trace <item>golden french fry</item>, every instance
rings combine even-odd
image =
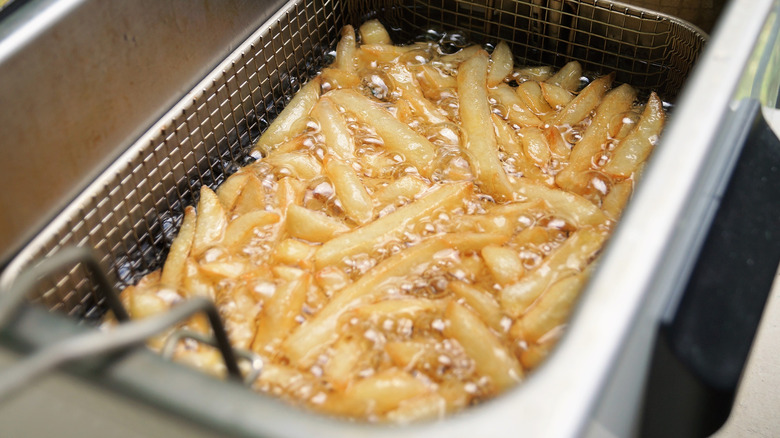
[[[576,61],[571,61],[562,67],[558,72],[545,81],[558,86],[570,92],[574,92],[578,90],[580,86],[580,79],[582,75],[582,66]]]
[[[335,237],[322,245],[315,255],[315,262],[318,270],[359,253],[368,253],[376,246],[401,234],[410,225],[421,221],[430,216],[434,211],[451,209],[461,204],[463,198],[471,191],[473,185],[469,183],[441,185],[438,189],[415,201],[400,208],[394,212],[380,218],[366,225]]]
[[[449,248],[443,239],[433,238],[400,252],[385,260],[365,273],[356,281],[338,292],[329,303],[314,316],[292,332],[283,343],[283,347],[290,359],[302,364],[311,364],[316,357],[336,336],[335,330],[338,319],[342,314],[368,301],[373,297],[381,293],[379,286],[394,277],[408,273],[411,269],[418,269],[430,263],[436,253]]]
[[[516,132],[502,119],[496,114],[491,115],[497,138],[498,146],[514,158],[517,169],[522,176],[536,181],[548,184],[552,181],[551,177],[545,174],[527,157],[523,147],[523,141],[518,137]]]
[[[633,182],[631,179],[627,179],[613,184],[610,190],[604,198],[602,204],[602,209],[611,220],[616,221],[620,216],[633,191]]]
[[[263,209],[265,205],[265,191],[260,180],[253,175],[248,175],[245,180],[240,193],[233,204],[232,210],[226,210],[235,215],[241,215]]]
[[[597,207],[592,203],[586,199],[573,193],[558,189],[548,187],[521,179],[515,182],[516,192],[520,195],[526,197],[530,200],[543,200],[549,207],[555,215],[579,227],[590,226],[597,226],[607,223],[608,219],[606,215]]]
[[[343,159],[348,159],[354,157],[355,146],[353,137],[349,131],[343,116],[329,99],[323,97],[314,107],[311,115],[316,120],[319,125],[329,152]]]
[[[474,361],[476,371],[480,374],[489,378],[492,385],[498,388],[504,388],[514,385],[523,378],[523,370],[515,356],[505,347],[491,330],[475,314],[456,302],[449,302],[445,315],[448,321],[444,331],[445,335],[454,338],[463,348],[468,356]]]
[[[333,64],[338,69],[349,72],[352,72],[356,69],[354,65],[355,61],[356,39],[354,29],[351,25],[345,25],[341,31],[341,38],[337,44],[336,57]]]
[[[439,58],[440,62],[457,65],[472,57],[482,50],[481,46],[475,45],[471,45],[451,54],[444,55]]]
[[[481,252],[482,256],[489,270],[498,283],[504,285],[517,281],[524,273],[522,262],[516,251],[510,248],[498,246],[485,246]]]
[[[292,151],[294,152],[276,153],[272,153],[264,159],[264,162],[278,168],[286,169],[291,174],[301,180],[311,180],[321,175],[322,171],[321,165],[318,160],[306,151]]]
[[[357,87],[360,83],[361,79],[356,73],[335,68],[323,68],[323,69],[320,75],[321,81],[321,91],[323,95],[330,90]]]
[[[528,309],[559,276],[567,271],[582,271],[600,249],[606,237],[606,232],[591,228],[582,228],[574,233],[543,262],[541,266],[523,276],[520,281],[501,289],[500,296],[503,310],[515,318],[522,316]]]
[[[399,424],[406,424],[417,421],[441,418],[447,411],[447,400],[439,394],[434,393],[426,394],[399,402],[398,407],[386,414],[389,421]]]
[[[393,362],[399,367],[406,369],[416,366],[425,354],[433,350],[434,346],[431,342],[421,341],[396,341],[385,344],[385,350]]]
[[[577,192],[582,190],[581,173],[592,168],[596,156],[604,153],[603,146],[607,140],[610,121],[618,114],[625,112],[630,108],[636,97],[636,91],[626,83],[609,92],[598,106],[595,116],[583,135],[581,140],[577,142],[571,152],[569,165],[556,176],[556,181],[562,188]]]
[[[491,293],[477,286],[461,281],[453,281],[449,283],[449,288],[455,296],[464,300],[466,304],[476,312],[488,326],[499,333],[503,331],[501,324],[503,316],[500,306]]]
[[[295,319],[300,313],[306,297],[306,293],[311,281],[311,275],[305,271],[292,268],[286,268],[282,275],[292,276],[293,278],[282,282],[277,288],[275,293],[265,304],[262,311],[257,317],[257,331],[252,342],[252,350],[262,354],[270,350],[293,329],[298,325]]]
[[[568,104],[575,97],[572,93],[564,88],[554,84],[546,82],[539,83],[543,97],[552,108],[561,108]]]
[[[176,290],[181,284],[182,278],[185,274],[185,264],[191,248],[196,225],[196,215],[194,207],[188,206],[185,210],[181,226],[178,234],[172,243],[164,265],[162,271],[160,283],[165,286]]]
[[[324,242],[328,241],[337,235],[349,231],[349,227],[337,219],[320,212],[313,211],[297,205],[290,205],[287,210],[286,220],[285,224],[287,231],[291,236],[313,242]]]
[[[333,156],[324,158],[324,170],[334,187],[336,195],[348,217],[359,224],[365,224],[371,221],[374,215],[373,210],[373,201],[363,185],[360,178],[352,167]]]
[[[298,240],[294,239],[285,239],[278,244],[275,248],[272,257],[275,262],[292,266],[297,266],[306,269],[312,266],[310,262],[315,250],[314,247]]]
[[[392,41],[385,27],[376,19],[365,21],[359,28],[359,32],[362,44],[384,44],[391,45]]]
[[[278,204],[277,206],[281,212],[286,213],[291,205],[301,205],[305,192],[305,187],[301,181],[295,178],[289,177],[284,177],[279,180],[277,184],[276,199]]]
[[[513,76],[520,82],[528,80],[539,81],[544,81],[548,79],[553,75],[553,71],[551,67],[547,66],[539,66],[535,67],[526,67],[517,69],[513,72]]]
[[[530,343],[534,343],[554,329],[565,323],[578,296],[588,278],[588,271],[564,277],[554,283],[545,291],[534,305],[512,326],[511,331],[512,336]]]
[[[229,223],[226,228],[223,240],[223,244],[228,247],[244,243],[251,237],[251,234],[254,229],[279,222],[280,218],[278,214],[261,210],[257,210],[240,216]]]
[[[412,67],[416,73],[415,76],[425,97],[431,99],[439,96],[440,92],[444,89],[451,89],[457,87],[457,82],[455,77],[445,74],[428,64],[423,64]]]
[[[627,177],[637,169],[638,165],[646,160],[657,140],[663,127],[665,116],[661,100],[656,94],[652,93],[639,121],[631,132],[621,141],[613,152],[611,159],[603,169],[608,173],[616,176]]]
[[[395,299],[383,300],[376,303],[363,306],[353,311],[357,314],[365,318],[370,317],[396,317],[400,315],[413,316],[423,312],[430,312],[444,310],[440,302],[422,298],[410,298],[408,299]]]
[[[523,148],[525,155],[532,160],[539,166],[543,167],[548,165],[552,157],[551,150],[546,137],[540,128],[533,127],[522,128],[521,133]]]
[[[205,250],[221,241],[227,221],[224,210],[217,196],[211,189],[206,186],[202,186],[200,192],[200,198],[197,209],[197,219],[190,254],[195,257],[201,255]]]
[[[432,124],[436,124],[449,122],[449,120],[432,102],[425,98],[422,92],[415,82],[412,74],[406,67],[401,64],[394,64],[388,69],[387,74],[392,80],[395,87],[401,91],[402,95],[418,114],[423,116]]]
[[[413,398],[428,393],[430,390],[427,384],[400,370],[391,368],[356,382],[345,391],[346,396],[358,401],[372,413],[383,413],[389,410],[396,408],[401,401]]]
[[[249,177],[248,173],[239,171],[228,178],[218,187],[216,193],[223,205],[224,210],[227,212],[231,212],[236,201],[240,195],[243,187]]]
[[[506,77],[513,71],[513,56],[509,47],[505,41],[500,41],[491,54],[491,61],[487,78],[487,87],[493,87],[503,82]]]
[[[549,114],[552,110],[552,109],[546,100],[545,100],[539,83],[535,81],[527,81],[520,84],[516,89],[516,93],[527,107],[535,114],[541,116]]]
[[[577,124],[586,118],[599,104],[606,91],[610,88],[614,77],[614,73],[609,75],[600,77],[594,80],[587,86],[559,112],[557,116],[551,120],[552,124],[560,126],[572,126]]]
[[[405,157],[411,163],[415,166],[422,175],[429,177],[433,170],[431,164],[435,156],[435,148],[429,141],[398,120],[389,113],[378,106],[366,97],[350,90],[336,90],[327,94],[333,101],[355,115],[362,122],[373,126],[379,136],[384,140],[386,148]]]
[[[354,376],[354,372],[363,355],[365,348],[360,341],[354,338],[347,338],[341,337],[334,345],[327,361],[323,369],[324,374],[336,389],[343,391]]]
[[[407,202],[413,200],[415,196],[423,192],[428,186],[423,180],[417,177],[409,175],[406,175],[398,179],[391,181],[385,186],[377,190],[374,194],[374,201],[377,208],[381,209],[392,203],[400,202]]]
[[[477,180],[485,192],[500,200],[512,199],[512,191],[510,183],[498,156],[496,137],[492,128],[491,113],[488,101],[486,82],[488,56],[486,52],[481,51],[461,64],[458,74],[459,105],[462,128],[461,134],[462,138],[461,145],[465,155],[476,175]]]
[[[304,130],[307,122],[306,118],[320,96],[320,79],[318,77],[305,84],[301,89],[293,98],[290,102],[271,124],[256,143],[255,148],[264,154],[268,154],[276,146]]]
[[[523,366],[529,369],[537,367],[542,361],[544,361],[556,344],[561,332],[558,332],[556,335],[545,339],[544,342],[529,345],[520,355],[520,359]]]
[[[540,126],[542,122],[510,86],[506,84],[499,84],[498,86],[489,90],[490,97],[496,100],[498,104],[504,108],[507,120],[521,127],[532,126]]]

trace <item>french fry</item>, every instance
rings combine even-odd
[[[223,240],[223,244],[228,247],[241,244],[246,243],[254,229],[279,222],[280,218],[278,214],[261,210],[257,210],[238,217],[229,223],[226,228]]]
[[[234,215],[243,215],[258,210],[262,210],[265,206],[265,191],[259,179],[253,175],[247,175],[242,186],[240,194],[237,197],[230,212]]]
[[[264,154],[268,154],[277,145],[303,131],[306,126],[306,118],[320,96],[320,80],[318,76],[304,85],[266,130],[255,145],[255,149]]]
[[[503,310],[516,319],[522,316],[547,288],[552,283],[563,273],[570,270],[581,271],[590,261],[601,247],[606,236],[604,232],[591,228],[582,228],[574,233],[543,262],[541,266],[523,276],[520,281],[501,289],[500,299]]]
[[[583,135],[581,140],[577,142],[571,152],[569,165],[556,176],[556,181],[560,187],[576,192],[582,190],[581,173],[593,167],[594,158],[599,154],[603,153],[603,146],[606,142],[608,134],[609,123],[615,116],[628,110],[631,106],[636,97],[636,91],[626,83],[609,92],[598,106],[595,116]]]
[[[353,137],[349,131],[343,116],[329,99],[323,97],[314,107],[312,111],[312,117],[316,120],[319,125],[329,152],[343,159],[349,159],[354,157],[355,146]]]
[[[556,85],[570,92],[574,92],[578,90],[580,86],[580,79],[582,75],[582,67],[577,61],[573,61],[566,64],[556,73],[545,82]]]
[[[461,132],[462,137],[461,144],[463,151],[476,175],[477,180],[485,191],[500,200],[512,199],[511,185],[498,157],[496,137],[492,128],[491,114],[488,101],[486,82],[488,54],[481,50],[474,56],[463,62],[458,73],[459,104],[461,121],[463,128]]]
[[[535,343],[545,335],[557,327],[565,323],[578,296],[588,277],[587,271],[562,278],[551,285],[542,295],[539,299],[512,327],[510,331],[512,336],[530,343]]]
[[[217,189],[216,193],[223,205],[224,210],[229,213],[231,212],[236,201],[240,195],[243,187],[250,175],[246,172],[237,172],[225,180]]]
[[[217,196],[211,189],[206,186],[202,186],[200,192],[200,198],[197,209],[197,218],[190,255],[196,257],[200,256],[205,250],[221,241],[227,221],[224,210]]]
[[[552,124],[560,126],[573,126],[579,123],[587,117],[599,104],[604,94],[610,89],[615,74],[605,75],[594,80],[587,86],[559,112],[557,116],[551,120]]]
[[[633,191],[633,182],[631,179],[627,179],[613,184],[610,190],[604,198],[602,204],[602,209],[604,212],[611,220],[616,221],[620,216]]]
[[[307,272],[293,268],[287,268],[279,274],[290,277],[279,286],[271,298],[265,304],[262,311],[257,317],[257,330],[251,347],[253,351],[260,353],[268,352],[275,344],[279,342],[294,328],[299,325],[295,319],[300,312],[306,296],[306,292],[310,284],[311,276]]]
[[[523,147],[523,141],[518,137],[516,132],[502,119],[494,113],[491,116],[495,130],[499,147],[514,157],[517,169],[521,172],[522,176],[536,181],[548,184],[552,181],[551,177],[545,174],[527,157]]]
[[[455,52],[451,54],[444,55],[439,58],[440,62],[457,65],[463,62],[477,54],[478,52],[483,51],[481,47],[477,45],[471,45]]]
[[[185,208],[183,220],[178,234],[172,243],[164,265],[162,271],[160,283],[165,286],[174,289],[178,289],[182,282],[182,278],[185,274],[185,264],[191,248],[196,225],[196,213],[193,207],[189,206]]]
[[[457,88],[457,81],[455,77],[444,74],[429,64],[421,64],[423,65],[414,66],[413,68],[416,73],[415,76],[425,97],[431,99],[438,97],[442,89]]]
[[[356,382],[345,391],[345,395],[351,399],[359,401],[363,408],[373,413],[383,413],[396,407],[402,401],[420,396],[429,392],[428,385],[406,373],[400,370],[391,368]]]
[[[515,69],[513,76],[520,82],[529,80],[538,81],[544,81],[550,78],[554,74],[552,68],[548,66],[539,66],[535,67],[527,67]]]
[[[405,369],[410,369],[416,366],[417,364],[426,353],[432,351],[434,346],[431,342],[421,341],[396,341],[387,343],[384,348],[391,359],[398,367]]]
[[[373,19],[365,22],[359,27],[359,32],[362,44],[384,44],[391,45],[392,41],[385,27],[377,20]]]
[[[473,309],[482,319],[491,328],[499,333],[503,331],[501,324],[503,316],[499,305],[491,293],[478,287],[462,281],[453,281],[449,283],[449,288],[457,298],[463,299],[467,305]]]
[[[386,414],[389,421],[399,424],[406,424],[417,421],[441,418],[447,411],[447,401],[440,395],[435,393],[431,393],[420,396],[399,402],[398,407]]]
[[[523,370],[515,356],[511,353],[479,318],[463,306],[454,301],[448,305],[445,315],[448,323],[444,331],[445,335],[454,338],[463,348],[468,356],[474,361],[476,371],[490,379],[491,384],[498,388],[504,388],[514,385],[523,378]]]
[[[510,248],[498,246],[485,246],[481,252],[482,256],[488,268],[499,284],[505,285],[516,281],[523,275],[524,271],[520,258],[516,252]]]
[[[499,84],[498,86],[489,90],[490,97],[496,100],[499,104],[505,108],[507,120],[521,127],[532,126],[538,126],[543,123],[509,85],[505,84]]]
[[[534,161],[538,166],[543,167],[547,166],[552,158],[551,149],[547,141],[545,134],[539,128],[533,127],[528,127],[521,130],[522,141],[524,153],[527,157]]]
[[[359,363],[364,353],[365,348],[358,339],[343,337],[333,345],[329,355],[329,359],[323,368],[324,374],[329,380],[333,386],[339,390],[343,391],[354,377],[353,374]]]
[[[505,41],[500,41],[491,54],[491,61],[488,72],[487,81],[487,87],[494,87],[503,82],[506,77],[513,71],[513,56],[509,47]]]
[[[285,224],[287,231],[291,236],[313,242],[324,242],[328,241],[337,235],[349,231],[349,227],[339,220],[322,213],[311,210],[295,205],[290,205],[287,211]]]
[[[516,192],[520,195],[526,197],[530,200],[542,200],[547,204],[554,214],[579,227],[592,226],[597,226],[607,223],[608,219],[606,215],[597,207],[592,203],[586,199],[573,193],[558,189],[550,188],[543,185],[527,181],[521,180],[515,181]]]
[[[392,80],[395,87],[401,91],[403,97],[407,100],[417,113],[425,117],[429,123],[434,124],[445,123],[449,121],[432,102],[425,98],[421,91],[415,82],[412,73],[401,64],[394,64],[387,71],[388,75]]]
[[[556,344],[558,339],[561,336],[559,331],[558,335],[544,340],[544,342],[529,345],[520,355],[520,359],[523,366],[529,369],[536,367],[549,356],[551,351]]]
[[[374,194],[373,198],[376,207],[381,209],[390,204],[399,201],[407,202],[413,200],[415,196],[423,192],[428,186],[424,181],[417,177],[409,175],[406,175],[398,179],[391,181],[385,186],[377,190]]]
[[[340,39],[336,49],[336,58],[334,61],[335,68],[352,73],[355,69],[354,65],[355,61],[356,39],[354,29],[351,25],[345,25],[341,31],[341,39]]]
[[[311,268],[311,259],[315,251],[314,247],[298,240],[294,239],[285,239],[278,244],[275,248],[272,256],[274,262],[291,266],[297,266],[304,269]]]
[[[561,108],[568,104],[575,97],[572,93],[564,88],[554,84],[546,82],[539,83],[543,97],[552,108]]]
[[[302,364],[311,364],[321,350],[333,341],[336,336],[335,331],[338,319],[344,313],[364,303],[381,292],[377,287],[394,277],[405,274],[414,269],[426,266],[437,252],[450,248],[442,239],[433,238],[407,249],[385,260],[364,274],[356,281],[340,291],[320,312],[293,331],[283,343],[283,347],[290,359]]]
[[[604,168],[607,173],[622,177],[628,177],[637,169],[638,165],[646,160],[658,138],[664,124],[665,116],[660,98],[654,93],[652,93],[639,121],[631,132],[621,141],[613,152],[611,159]]]
[[[549,103],[545,100],[539,83],[535,81],[527,81],[520,84],[516,89],[517,94],[523,102],[532,112],[538,116],[543,116],[549,114],[552,110]]]
[[[327,94],[336,103],[355,115],[361,121],[374,127],[377,133],[385,141],[385,147],[394,152],[402,155],[417,168],[420,173],[425,176],[430,176],[433,170],[430,165],[435,155],[435,148],[429,141],[415,132],[406,125],[401,123],[389,113],[376,105],[366,97],[353,91],[337,90]]]
[[[318,270],[356,254],[369,252],[376,246],[392,238],[400,235],[409,225],[423,220],[439,209],[450,209],[459,205],[472,188],[471,183],[460,183],[441,186],[437,189],[407,205],[366,225],[335,237],[322,245],[315,255],[315,263]]]
[[[352,167],[334,157],[326,157],[324,161],[324,169],[326,174],[335,188],[336,195],[341,203],[348,217],[359,224],[365,224],[371,221],[374,215],[372,200],[362,183],[359,177]]]
[[[272,153],[264,159],[266,163],[276,167],[286,169],[295,177],[302,180],[311,180],[321,175],[322,171],[321,165],[316,158],[312,156],[306,151],[292,151],[294,152],[276,153]]]
[[[356,73],[335,68],[324,68],[320,74],[321,82],[321,90],[322,94],[335,89],[347,89],[359,86],[361,79]]]
[[[354,310],[354,313],[365,318],[374,317],[398,317],[399,315],[414,316],[423,312],[430,312],[444,310],[440,302],[422,298],[410,298],[408,299],[393,299],[383,300],[376,303],[363,306]]]

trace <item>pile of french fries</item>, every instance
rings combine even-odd
[[[548,353],[561,334],[570,311],[664,124],[662,101],[653,93],[645,104],[636,103],[636,91],[626,84],[612,88],[613,75],[598,77],[581,89],[582,66],[573,61],[556,72],[547,67],[517,68],[507,43],[501,42],[489,54],[477,45],[444,55],[434,42],[395,47],[382,24],[369,20],[356,33],[351,26],[344,27],[333,64],[303,87],[259,139],[255,149],[260,159],[228,178],[215,192],[203,186],[196,209],[188,206],[163,268],[123,291],[122,298],[135,319],[165,311],[178,301],[194,296],[210,297],[217,304],[235,347],[252,350],[265,361],[255,388],[324,413],[374,421],[405,422],[444,415],[493,396],[520,382]],[[202,344],[183,342],[176,349],[176,358],[217,374],[225,371],[215,350]],[[193,317],[185,326],[208,334],[206,321]],[[159,349],[164,335],[150,343]]]

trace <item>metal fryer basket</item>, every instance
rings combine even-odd
[[[706,39],[701,31],[676,19],[613,2],[597,0],[573,1],[552,0],[514,1],[503,0],[461,1],[457,0],[419,1],[336,1],[290,2],[252,36],[137,141],[16,257],[3,274],[2,284],[8,284],[22,269],[70,244],[95,248],[111,281],[120,289],[160,266],[177,229],[184,206],[193,204],[200,185],[216,186],[248,159],[246,155],[254,141],[292,95],[326,60],[342,26],[375,16],[396,30],[397,40],[411,39],[424,29],[461,29],[473,42],[488,43],[506,39],[522,63],[560,65],[570,60],[580,60],[587,70],[601,72],[616,71],[619,82],[628,82],[643,90],[657,89],[667,100],[674,99]],[[47,279],[30,299],[51,310],[61,312],[81,320],[98,321],[105,309],[85,268],[78,265],[60,277]]]

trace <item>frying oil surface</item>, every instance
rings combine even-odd
[[[188,296],[208,296],[216,302],[234,345],[262,356],[264,366],[254,388],[321,412],[362,420],[404,422],[440,416],[495,396],[517,384],[542,361],[560,336],[572,306],[633,187],[633,183],[660,132],[664,117],[660,101],[654,94],[645,106],[636,104],[636,94],[629,86],[611,87],[611,75],[584,81],[580,65],[572,62],[557,72],[547,67],[517,68],[505,43],[494,46],[491,54],[468,44],[457,34],[428,33],[426,41],[394,47],[380,24],[367,21],[356,36],[350,25],[343,30],[333,64],[302,88],[258,141],[255,155],[263,157],[229,177],[215,193],[203,187],[197,209],[189,208],[163,268],[122,293],[133,318],[163,312]],[[213,349],[185,341],[177,346],[176,358],[216,374],[224,372]],[[184,324],[190,329],[209,332],[203,320],[193,319]],[[166,341],[163,336],[150,344],[157,349]]]

